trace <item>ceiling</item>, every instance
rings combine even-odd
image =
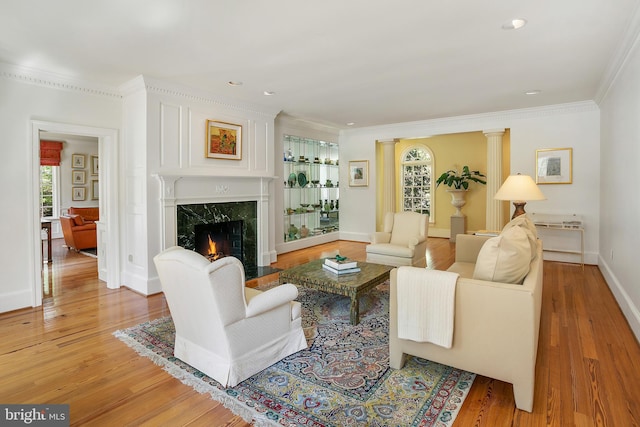
[[[327,0],[315,3],[307,0],[113,0],[98,2],[82,0],[0,0],[0,61],[116,88],[139,74],[192,87],[215,96],[280,110],[297,118],[347,129],[348,121],[359,127],[582,101],[594,99],[638,12],[639,0],[493,0],[489,1],[465,0]],[[528,25],[518,30],[502,30],[501,25],[514,18],[525,18]],[[542,91],[537,95],[524,95],[529,89]],[[230,81],[243,82],[238,86],[229,86]]]

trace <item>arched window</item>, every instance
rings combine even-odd
[[[430,150],[425,146],[415,146],[408,149],[402,156],[401,164],[402,184],[403,206],[403,211],[413,211],[430,215],[430,222],[433,222],[434,214],[433,216],[434,208],[432,193],[432,185],[433,156]]]

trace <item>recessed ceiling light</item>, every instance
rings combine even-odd
[[[510,20],[502,25],[502,29],[507,30],[512,30],[519,29],[525,26],[527,22],[525,19],[519,18],[518,18]]]
[[[233,86],[240,86],[244,83],[240,81],[230,81],[229,80],[228,85]]]
[[[351,126],[355,125],[355,122],[350,122],[346,123],[347,126]]]
[[[541,93],[541,90],[529,90],[524,93],[527,95],[536,95]]]
[[[271,96],[275,94],[275,92],[271,91],[265,91],[262,93],[266,96]]]

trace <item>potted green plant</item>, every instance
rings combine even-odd
[[[465,195],[468,190],[469,184],[471,182],[475,182],[484,185],[486,184],[485,175],[476,170],[471,171],[468,166],[464,166],[461,173],[456,170],[449,170],[440,175],[436,181],[436,186],[443,184],[450,188],[446,191],[451,194],[452,198],[451,204],[457,209],[453,216],[459,217],[464,216],[461,211],[461,208],[466,204]]]
[[[458,170],[449,170],[440,175],[436,181],[437,186],[444,184],[452,189],[461,190],[467,190],[469,186],[469,182],[474,182],[485,185],[486,181],[482,179],[486,177],[485,175],[476,170],[472,172],[467,165],[462,168],[462,173],[459,173]]]

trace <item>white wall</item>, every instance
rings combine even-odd
[[[638,243],[640,239],[640,228],[639,224],[640,202],[637,191],[640,186],[640,176],[637,172],[640,159],[640,47],[639,37],[635,41],[635,46],[625,58],[624,64],[600,105],[601,111],[601,147],[600,151],[601,171],[601,180],[599,190],[601,196],[600,211],[600,253],[599,266],[629,323],[636,337],[640,340],[640,264],[637,259]]]
[[[175,220],[167,218],[166,202],[187,197],[197,197],[201,202],[208,193],[212,199],[219,198],[220,185],[224,186],[230,197],[236,192],[248,192],[239,181],[249,179],[257,189],[254,193],[259,203],[259,221],[268,222],[273,216],[273,204],[268,197],[270,183],[274,175],[274,120],[278,110],[221,101],[209,94],[145,77],[140,77],[125,85],[123,134],[125,183],[125,211],[123,265],[125,285],[145,295],[161,292],[152,257],[164,249],[165,242],[175,242],[175,236],[165,235],[175,230],[175,224],[166,224]],[[241,125],[242,155],[240,160],[205,159],[206,119]],[[272,236],[265,238],[258,237],[262,252],[272,253],[275,259],[275,243]],[[260,265],[272,262],[270,254],[259,260]],[[219,177],[228,178],[224,184],[219,184]],[[180,194],[181,189],[185,189],[190,194]]]
[[[0,313],[31,306],[35,303],[33,292],[35,281],[33,266],[42,261],[34,259],[36,241],[30,237],[34,235],[34,226],[28,218],[38,209],[37,198],[33,192],[33,151],[30,120],[37,120],[77,124],[115,129],[120,128],[121,112],[121,98],[113,94],[97,90],[80,89],[72,85],[58,84],[41,76],[35,78],[16,68],[0,63],[0,127],[2,135],[3,166],[0,170],[0,181],[4,183],[3,196],[3,207],[0,211],[0,221],[3,241],[11,244],[0,245]]]
[[[348,176],[348,160],[369,160],[370,170],[369,187],[341,187],[341,209],[340,236],[344,239],[367,241],[376,226],[375,198],[379,191],[376,187],[376,175],[382,171],[375,171],[375,140],[385,140],[506,128],[511,129],[511,173],[520,173],[535,176],[535,149],[573,147],[573,185],[547,185],[539,186],[548,200],[527,203],[526,210],[530,212],[538,212],[564,214],[582,214],[585,221],[586,235],[585,249],[587,262],[596,264],[599,244],[599,161],[595,155],[599,150],[599,110],[593,101],[540,108],[408,123],[343,131],[340,138],[341,175]],[[564,254],[545,254],[545,259],[562,259],[573,256]]]

